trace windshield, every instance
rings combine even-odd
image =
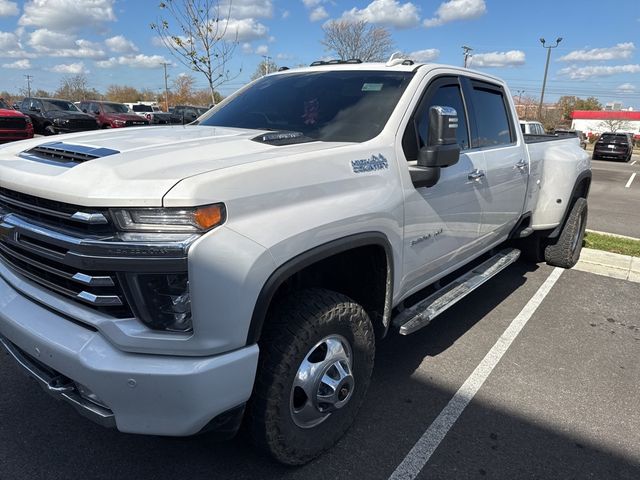
[[[2,99],[0,99],[0,109],[11,109],[11,107]]]
[[[42,100],[43,110],[46,111],[62,111],[81,112],[73,103],[67,101],[61,100]]]
[[[380,133],[413,75],[409,72],[355,71],[327,71],[329,72],[293,73],[264,77],[213,112],[200,123],[203,125],[233,127],[264,130],[299,132],[312,140],[329,141],[362,142],[371,139]]]
[[[151,106],[145,105],[134,105],[133,104],[132,109],[134,112],[153,112],[153,110]]]
[[[125,113],[129,112],[129,110],[127,106],[123,104],[117,103],[103,103],[103,108],[105,113]]]

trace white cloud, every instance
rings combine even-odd
[[[111,59],[96,62],[96,65],[100,68],[112,68],[118,66],[127,66],[133,68],[137,68],[150,69],[162,67],[162,63],[168,63],[166,59],[159,55],[152,55],[150,56],[142,54],[138,54],[136,55],[132,55],[109,58]]]
[[[425,27],[432,27],[459,20],[465,20],[477,18],[485,14],[487,10],[485,0],[449,0],[441,4],[435,13],[435,17],[430,19],[425,19],[423,23]]]
[[[18,15],[19,11],[17,3],[12,1],[4,0],[0,0],[0,17],[7,16],[13,16]]]
[[[576,50],[558,59],[561,61],[599,61],[619,59],[626,59],[631,58],[635,49],[633,42],[628,42],[624,43],[619,43],[613,47]]]
[[[584,80],[594,77],[612,76],[613,75],[625,73],[640,73],[640,64],[626,64],[628,65],[606,66],[589,66],[583,67],[573,66],[564,68],[558,71],[559,75],[567,76],[572,79]]]
[[[20,45],[16,34],[8,32],[0,32],[0,52],[5,52],[9,50],[19,49]]]
[[[634,93],[636,90],[636,86],[630,83],[626,83],[619,85],[616,89],[617,92],[624,93]]]
[[[28,0],[24,7],[24,11],[19,20],[20,25],[46,28],[50,30],[63,31],[74,30],[91,25],[98,25],[110,21],[115,21],[116,17],[113,7],[115,0]]]
[[[315,7],[319,5],[324,1],[322,0],[302,0],[302,2],[307,8],[311,8]]]
[[[268,33],[268,28],[264,25],[252,18],[238,19],[230,18],[228,21],[225,36],[228,40],[234,40],[236,39],[241,42],[253,40],[265,37]]]
[[[75,75],[76,74],[83,74],[88,73],[84,66],[85,65],[81,62],[76,63],[66,64],[60,64],[53,67],[48,70],[56,73],[71,74]]]
[[[22,59],[16,61],[12,63],[4,64],[2,66],[3,68],[12,69],[17,69],[24,70],[29,69],[31,68],[31,64],[29,59]]]
[[[281,15],[282,20],[283,19],[287,19],[290,15],[290,11],[288,10],[284,10]]]
[[[109,49],[110,51],[118,53],[133,53],[138,51],[138,49],[133,42],[127,39],[123,35],[118,35],[105,40],[105,44]]]
[[[253,18],[271,18],[273,15],[273,5],[272,0],[222,0],[219,7],[220,18],[225,18],[229,17],[238,19]]]
[[[363,9],[351,8],[353,9],[344,12],[341,17],[342,20],[364,20],[370,23],[389,25],[398,28],[409,28],[417,25],[420,19],[418,7],[410,2],[402,4],[397,0],[375,0]]]
[[[494,67],[503,67],[523,65],[525,62],[525,52],[518,50],[513,50],[505,52],[492,52],[472,55],[470,66],[473,68]]]
[[[31,33],[28,42],[31,47],[39,54],[54,57],[88,58],[93,59],[102,59],[107,55],[99,44],[83,39],[76,39],[74,35],[66,34],[45,29],[38,29]]]
[[[245,54],[252,54],[253,52],[253,48],[250,42],[245,42],[241,44],[242,52]]]
[[[75,36],[73,35],[51,31],[47,29],[38,29],[30,34],[28,43],[35,49],[42,48],[49,50],[55,49],[74,48],[75,46]]]
[[[431,62],[435,60],[439,57],[440,51],[437,49],[426,49],[412,52],[408,54],[408,58],[418,62]]]
[[[309,18],[311,22],[319,21],[329,17],[329,15],[324,6],[318,6],[311,11],[309,15]]]
[[[259,55],[267,55],[269,51],[269,47],[266,45],[260,45],[255,49],[255,53]]]

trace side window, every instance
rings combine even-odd
[[[476,123],[479,137],[472,139],[472,147],[490,147],[510,144],[514,141],[507,112],[505,100],[501,91],[489,87],[485,88],[481,86],[474,85],[472,90],[474,111],[476,112]]]
[[[26,98],[22,101],[20,109],[23,110],[27,111],[29,108],[30,104],[30,100]]]
[[[419,116],[416,120],[419,146],[422,147],[427,146],[428,133],[429,129],[429,111],[431,106],[447,106],[455,109],[458,116],[457,141],[463,151],[469,148],[469,140],[465,110],[460,88],[457,84],[442,85],[434,92],[430,96],[421,109]]]

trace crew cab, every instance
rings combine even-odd
[[[83,131],[98,129],[98,123],[92,116],[81,112],[72,102],[60,99],[48,98],[27,97],[23,99],[20,105],[20,111],[31,118],[35,133],[46,135],[50,135]]]
[[[33,126],[30,118],[20,112],[13,109],[2,99],[0,99],[0,143],[10,142],[16,140],[28,139],[34,136]]]
[[[68,402],[84,416],[127,433],[184,436],[207,430],[232,435],[243,421],[254,442],[282,463],[303,464],[332,446],[350,426],[363,403],[373,371],[376,347],[391,330],[410,335],[523,255],[532,260],[570,269],[579,258],[587,217],[587,198],[591,177],[590,160],[575,137],[522,134],[508,86],[498,77],[457,67],[420,63],[395,55],[386,63],[324,62],[263,76],[225,99],[192,125],[73,134],[58,142],[38,139],[0,148],[0,343],[49,393]]]
[[[126,103],[125,105],[129,108],[131,112],[145,118],[153,125],[165,125],[171,123],[171,114],[163,112],[156,106],[143,103]]]
[[[82,101],[78,107],[82,112],[90,114],[94,116],[98,122],[100,128],[118,128],[134,126],[144,126],[149,125],[149,120],[131,112],[127,106],[121,103],[102,101]]]

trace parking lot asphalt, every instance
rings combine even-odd
[[[105,430],[80,417],[67,404],[53,400],[4,356],[0,356],[0,479],[184,479],[261,478],[309,479],[388,479],[401,462],[553,271],[549,266],[517,263],[436,319],[431,325],[411,336],[392,335],[378,345],[374,377],[366,401],[353,427],[334,449],[302,468],[283,468],[255,450],[244,436],[222,443],[206,435],[187,438],[142,437]],[[640,363],[639,284],[577,271],[563,271],[558,279],[416,478],[593,478],[640,479]]]
[[[589,197],[589,207],[588,228],[595,230],[630,236],[640,238],[640,187],[640,155],[635,154],[629,162],[620,162],[608,160],[598,160],[592,161],[593,180]]]

